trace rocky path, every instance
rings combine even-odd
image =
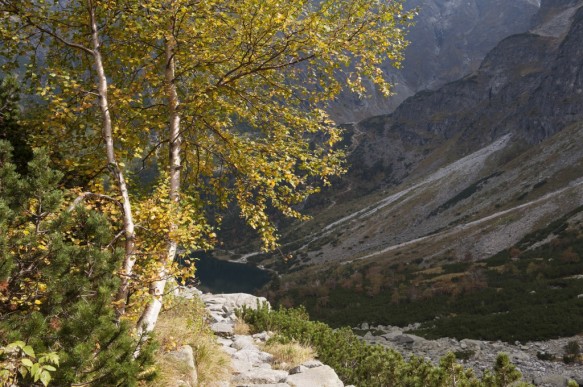
[[[234,327],[237,320],[235,310],[244,306],[255,309],[259,302],[267,302],[265,298],[241,293],[233,294],[204,294],[200,296],[206,306],[211,318],[211,328],[218,337],[218,342],[222,345],[222,349],[232,357],[232,372],[230,380],[216,382],[212,387],[228,387],[232,386],[245,387],[265,386],[280,387],[344,387],[343,383],[338,377],[333,369],[317,360],[308,361],[287,371],[273,368],[273,356],[261,350],[260,345],[268,340],[272,333],[262,332],[251,336],[235,334]]]

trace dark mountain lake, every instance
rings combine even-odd
[[[196,285],[200,290],[215,293],[234,293],[239,292],[252,293],[266,284],[272,279],[272,275],[267,271],[250,264],[238,263],[222,260],[213,257],[211,253],[196,253],[192,255],[197,258],[195,278],[196,278]]]

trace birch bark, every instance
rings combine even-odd
[[[179,107],[180,103],[175,81],[175,70],[176,64],[175,59],[176,41],[172,34],[165,39],[165,52],[166,64],[165,73],[166,93],[168,101],[169,125],[169,198],[175,209],[179,204],[180,199],[182,138],[180,130],[180,118]],[[140,318],[138,324],[138,334],[149,333],[154,329],[162,304],[162,298],[169,274],[169,268],[175,258],[177,250],[177,242],[171,236],[178,226],[171,215],[170,220],[166,255],[161,263],[157,278],[150,287],[151,298]]]
[[[122,170],[116,158],[114,145],[112,120],[109,108],[108,91],[108,82],[100,49],[100,44],[99,33],[95,13],[95,8],[92,0],[88,0],[88,5],[91,27],[91,33],[92,53],[97,74],[99,107],[102,115],[102,135],[105,142],[108,167],[115,179],[122,199],[121,202],[123,209],[123,224],[125,236],[125,254],[121,272],[121,283],[116,298],[116,315],[118,320],[125,314],[125,310],[128,293],[130,279],[136,259],[135,251],[135,229],[128,187]]]

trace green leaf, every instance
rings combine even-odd
[[[26,376],[28,373],[28,369],[26,367],[22,366],[20,367],[19,368],[19,373],[23,376],[21,377],[26,377]],[[6,372],[8,372],[7,370]]]
[[[50,365],[44,365],[43,368],[48,371],[56,371],[56,368]]]
[[[41,376],[40,374],[40,379],[44,386],[47,386],[49,383],[51,379],[51,377],[50,373],[46,371],[42,371]]]
[[[12,349],[17,348],[21,348],[25,346],[26,344],[22,341],[18,341],[8,344],[6,348],[9,350]]]
[[[39,364],[37,363],[36,363],[31,367],[30,372],[33,377],[35,382],[38,381],[38,380],[40,376],[39,368]]]
[[[27,358],[25,358],[21,360],[21,363],[27,367],[29,367],[29,368],[33,366],[33,362],[29,359]]]
[[[51,363],[56,365],[59,366],[59,357],[57,353],[56,352],[52,352],[48,354],[47,353],[47,358],[48,356],[49,360]]]
[[[23,347],[22,350],[26,355],[31,357],[35,357],[35,355],[34,351],[32,347],[28,345],[27,345]]]

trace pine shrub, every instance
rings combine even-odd
[[[10,160],[10,146],[5,142],[0,141],[0,276],[0,346],[19,340],[31,345],[38,352],[57,352],[60,362],[58,369],[52,376],[55,385],[69,385],[77,383],[99,386],[131,386],[136,384],[139,374],[150,362],[152,349],[150,345],[142,349],[139,357],[135,359],[136,342],[126,324],[116,325],[112,301],[112,296],[118,284],[117,276],[113,275],[120,261],[120,253],[110,246],[113,239],[111,226],[102,214],[81,208],[68,212],[64,199],[66,194],[58,187],[63,174],[48,168],[49,160],[45,152],[37,151],[28,166],[26,177],[19,175]],[[22,379],[23,384],[31,382]]]
[[[271,311],[266,304],[258,306],[257,310],[245,308],[237,313],[256,331],[276,331],[280,341],[285,341],[303,343],[314,348],[320,360],[332,367],[345,383],[366,387],[409,386],[429,387],[464,386],[486,387],[520,385],[521,374],[509,361],[507,355],[499,355],[493,370],[486,372],[482,379],[478,379],[471,369],[466,369],[456,362],[455,354],[449,353],[437,366],[414,355],[407,361],[396,351],[377,345],[369,345],[362,341],[348,328],[333,329],[323,323],[309,320],[308,314],[304,308],[290,309],[281,308],[276,311]]]

